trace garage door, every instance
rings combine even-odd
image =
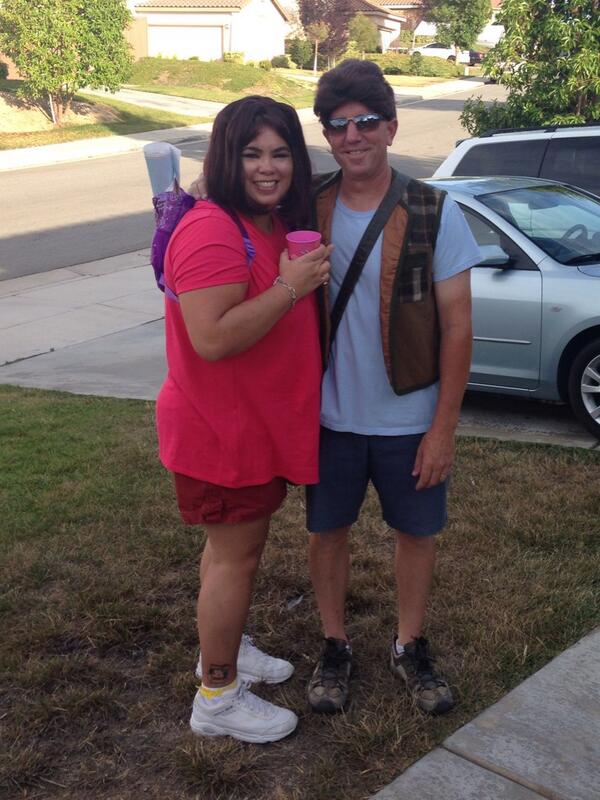
[[[208,61],[221,58],[223,54],[222,39],[222,28],[205,26],[148,26],[148,51],[150,56],[156,56],[186,58],[195,56],[202,60]]]

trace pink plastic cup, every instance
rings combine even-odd
[[[300,230],[291,232],[286,235],[288,257],[292,260],[319,247],[321,240],[321,233],[309,230]]]

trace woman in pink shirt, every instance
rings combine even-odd
[[[184,522],[205,526],[207,541],[201,561],[197,621],[202,650],[197,672],[203,683],[195,696],[190,725],[200,735],[229,735],[245,741],[264,742],[280,739],[293,731],[298,721],[293,712],[262,700],[247,689],[248,682],[263,680],[278,684],[294,672],[291,663],[262,653],[243,632],[250,604],[253,581],[267,536],[271,515],[285,499],[286,482],[305,484],[318,481],[317,467],[321,363],[314,289],[327,282],[329,249],[324,246],[291,262],[286,255],[285,230],[306,227],[309,217],[310,163],[298,117],[291,106],[255,95],[228,105],[216,117],[203,170],[209,200],[199,200],[180,222],[169,243],[165,264],[165,280],[172,294],[166,298],[165,320],[168,374],[157,399],[157,420],[161,461],[174,475],[178,503]]]

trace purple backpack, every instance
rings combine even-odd
[[[191,195],[176,186],[174,190],[162,192],[152,198],[155,214],[155,229],[151,246],[151,262],[158,288],[170,299],[179,302],[176,294],[165,284],[164,269],[165,255],[170,238],[177,225],[186,213],[194,206],[196,199]],[[243,240],[249,269],[256,254],[254,247],[242,222],[236,213],[227,209],[223,209],[237,225]]]

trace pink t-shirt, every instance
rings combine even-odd
[[[277,476],[301,485],[318,481],[318,449],[321,361],[315,296],[311,295],[298,301],[259,342],[240,354],[209,363],[196,354],[189,339],[179,304],[166,298],[165,324],[168,374],[157,398],[157,422],[161,462],[170,470],[230,488],[263,484]],[[169,243],[165,263],[165,283],[179,295],[187,291],[224,284],[248,282],[247,300],[270,288],[278,272],[279,257],[285,246],[285,230],[276,218],[272,234],[263,233],[247,217],[241,217],[257,253],[249,269],[240,231],[228,214],[210,201],[198,201],[177,227]]]

